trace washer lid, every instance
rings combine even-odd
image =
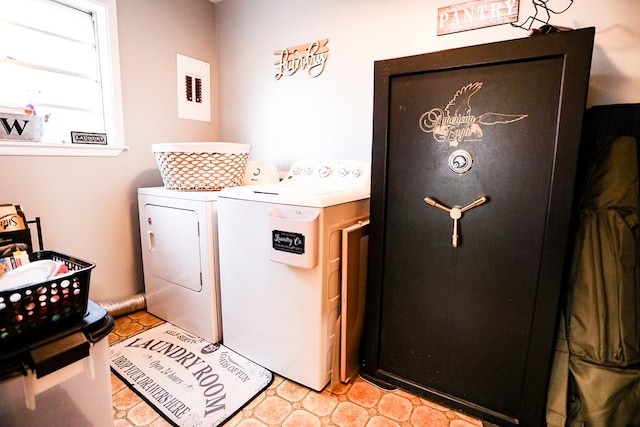
[[[300,161],[294,163],[283,180],[276,184],[267,184],[223,189],[220,193],[220,198],[227,198],[258,201],[291,205],[315,207],[325,207],[369,198],[370,190],[370,168],[368,163],[355,161]]]
[[[347,190],[319,188],[286,188],[286,186],[279,184],[270,185],[259,185],[227,188],[221,191],[219,199],[232,199],[263,202],[277,204],[312,207],[316,207],[320,208],[369,198],[370,194],[369,189],[363,190],[357,190],[351,189]]]

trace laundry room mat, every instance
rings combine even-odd
[[[169,323],[163,323],[110,346],[110,369],[167,420],[175,426],[190,426],[211,427],[218,426],[230,418],[273,382],[273,374],[269,371],[220,344],[213,344]]]

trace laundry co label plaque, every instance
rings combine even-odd
[[[272,230],[272,247],[274,250],[301,255],[305,253],[305,237],[303,234],[286,231],[276,230]]]

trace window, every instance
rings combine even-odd
[[[34,114],[37,120],[43,121],[41,136],[38,141],[0,140],[0,154],[37,155],[63,155],[115,156],[125,150],[122,120],[115,0],[0,0],[0,113]],[[71,142],[71,132],[106,134],[106,144],[76,144]],[[4,120],[0,125],[15,132],[20,131],[20,122]]]

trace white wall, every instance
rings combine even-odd
[[[222,139],[253,144],[251,159],[274,162],[280,169],[287,169],[292,161],[305,158],[336,158],[370,160],[372,131],[373,61],[503,40],[526,37],[524,30],[505,25],[441,36],[436,36],[437,8],[463,2],[454,0],[224,0],[216,5],[216,28],[218,35],[219,87],[219,131]],[[577,28],[594,26],[597,30],[588,105],[640,102],[640,31],[636,21],[640,15],[640,3],[636,0],[576,0],[565,14],[552,16],[552,24]],[[329,37],[330,54],[324,73],[316,78],[307,78],[302,72],[276,81],[273,64],[277,57],[272,52]],[[530,1],[521,0],[520,23],[534,11]],[[550,7],[564,8],[569,0],[549,0]]]

